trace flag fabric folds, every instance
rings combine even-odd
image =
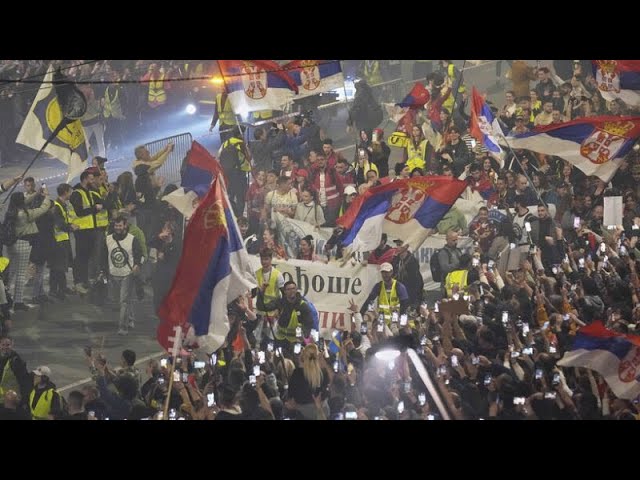
[[[344,79],[341,66],[338,60],[329,61],[319,60],[294,60],[281,67],[286,71],[294,81],[298,89],[298,94],[295,98],[300,98],[342,88],[344,87]]]
[[[197,142],[193,141],[184,163],[181,173],[181,184],[186,192],[195,191],[198,197],[203,197],[209,190],[214,174],[223,174],[218,161],[211,155],[207,149]]]
[[[528,132],[514,136],[507,137],[508,144],[515,149],[527,149],[539,153],[561,157],[581,170],[588,176],[597,176],[608,183],[618,169],[623,157],[629,152],[640,135],[640,117],[622,116],[598,116],[583,118],[560,124],[553,124]]]
[[[165,349],[168,344],[166,332],[171,331],[170,326],[191,324],[199,346],[209,353],[217,350],[224,342],[229,330],[227,306],[240,295],[256,287],[255,275],[249,263],[249,257],[243,245],[237,224],[232,212],[223,179],[217,174],[209,191],[194,213],[186,229],[183,250],[179,265],[170,290],[159,309],[158,314],[162,322],[158,329],[158,341]]]
[[[38,151],[42,149],[48,139],[64,119],[63,113],[60,107],[54,86],[51,82],[53,78],[53,68],[50,64],[47,72],[16,139],[16,142]],[[84,130],[80,120],[75,120],[66,125],[49,143],[43,151],[56,158],[67,165],[67,183],[79,175],[87,166],[88,150],[86,144]]]
[[[336,223],[347,231],[342,245],[351,247],[354,252],[364,252],[374,250],[378,245],[383,232],[404,240],[412,248],[418,247],[447,212],[467,186],[466,182],[443,176],[426,176],[399,180],[367,190],[364,194],[356,198],[345,214]]]
[[[557,364],[563,367],[579,367],[591,369],[601,374],[617,397],[631,400],[640,396],[640,374],[638,370],[640,365],[640,336],[624,334],[608,330],[600,321],[596,321],[591,324],[581,328],[577,333],[572,346],[572,350],[565,353],[563,357]]]
[[[274,61],[266,60],[220,60],[219,63],[221,71],[228,93],[229,100],[235,113],[240,114],[253,111],[273,109],[278,110],[291,101],[294,93],[298,93],[298,88],[293,78],[278,64]]]
[[[400,102],[396,104],[397,106],[415,109],[423,107],[430,99],[430,93],[422,83],[416,82],[411,90],[404,99]]]
[[[634,107],[640,107],[640,60],[592,60],[593,73],[597,83],[598,88],[603,98],[608,101],[619,99],[623,101],[627,104]]]
[[[490,152],[498,156],[501,160],[500,167],[504,167],[503,151],[498,141],[499,137],[503,136],[502,128],[486,103],[475,87],[473,87],[472,94],[470,132],[473,137],[479,142],[483,144]]]

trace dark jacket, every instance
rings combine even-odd
[[[314,402],[313,395],[323,394],[324,399],[328,393],[329,375],[325,369],[321,369],[322,376],[321,386],[313,392],[309,384],[304,376],[304,372],[302,367],[298,367],[293,372],[288,384],[289,386],[288,390],[289,396],[295,400],[297,404],[309,404]]]
[[[418,262],[413,254],[409,254],[404,259],[399,256],[401,255],[396,256],[393,262],[394,270],[397,274],[396,276],[397,280],[406,286],[410,305],[418,305],[422,300],[424,283]]]
[[[19,385],[20,390],[19,393],[24,404],[28,404],[28,397],[33,387],[32,378],[27,369],[24,361],[17,352],[12,351],[9,356],[5,357],[0,356],[0,376],[4,370],[7,361],[11,361],[11,367]]]
[[[310,307],[306,302],[302,305],[302,295],[298,292],[295,300],[292,304],[284,297],[278,301],[270,302],[272,303],[263,304],[266,311],[277,309],[281,312],[278,321],[282,326],[287,327],[291,317],[292,312],[296,309],[299,313],[298,318],[302,328],[304,338],[309,337],[311,329],[313,328],[313,319]],[[257,308],[262,308],[259,304]]]

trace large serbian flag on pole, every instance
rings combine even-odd
[[[503,151],[498,142],[499,137],[503,135],[502,129],[483,98],[474,86],[472,94],[470,133],[477,141],[481,143],[500,160],[500,166],[504,168],[504,158]]]
[[[619,98],[629,106],[640,107],[640,60],[592,60],[593,71],[599,91],[605,100],[611,101]]]
[[[243,244],[236,221],[233,215],[222,177],[217,174],[209,191],[194,213],[186,230],[183,251],[171,288],[158,310],[158,314],[162,321],[157,330],[157,339],[164,348],[169,349],[174,326],[181,325],[186,332],[186,324],[191,324],[199,346],[209,353],[216,351],[224,342],[230,328],[227,312],[227,305],[243,294],[257,286],[246,249]]]
[[[356,198],[345,214],[337,220],[337,224],[347,230],[343,245],[351,248],[353,252],[364,252],[374,250],[378,245],[383,232],[403,240],[411,247],[416,248],[422,244],[431,231],[448,211],[468,185],[466,182],[443,176],[426,176],[399,180],[367,190],[364,194]]]
[[[618,169],[623,157],[629,152],[640,135],[640,117],[620,116],[599,116],[579,119],[565,123],[540,127],[533,131],[506,138],[510,146],[515,149],[526,149],[539,153],[561,157],[581,170],[588,176],[597,176],[607,183]]]
[[[557,364],[563,367],[580,367],[590,369],[600,373],[617,397],[631,400],[640,396],[640,337],[616,332],[606,329],[599,320],[578,330],[571,351],[565,353],[562,359]]]
[[[298,93],[298,89],[292,77],[279,65],[275,62],[270,60],[220,60],[219,65],[233,110],[237,114],[244,114],[248,112],[273,109],[279,110],[293,99],[293,93]]]
[[[344,79],[341,66],[339,60],[295,60],[286,64],[282,67],[293,79],[298,89],[298,98],[304,97],[338,89],[344,88]]]

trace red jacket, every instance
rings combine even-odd
[[[340,208],[344,188],[342,180],[335,170],[326,166],[325,171],[324,188],[326,196],[326,206],[332,209],[336,209]],[[320,204],[320,177],[321,173],[318,167],[313,166],[309,180],[309,184],[317,195],[318,204]]]

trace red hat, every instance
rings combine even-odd
[[[299,169],[295,171],[295,176],[301,176],[307,178],[308,178],[308,171],[305,169]]]
[[[377,138],[382,138],[384,135],[384,130],[380,128],[377,128],[373,130],[373,134],[374,133],[379,137]]]

